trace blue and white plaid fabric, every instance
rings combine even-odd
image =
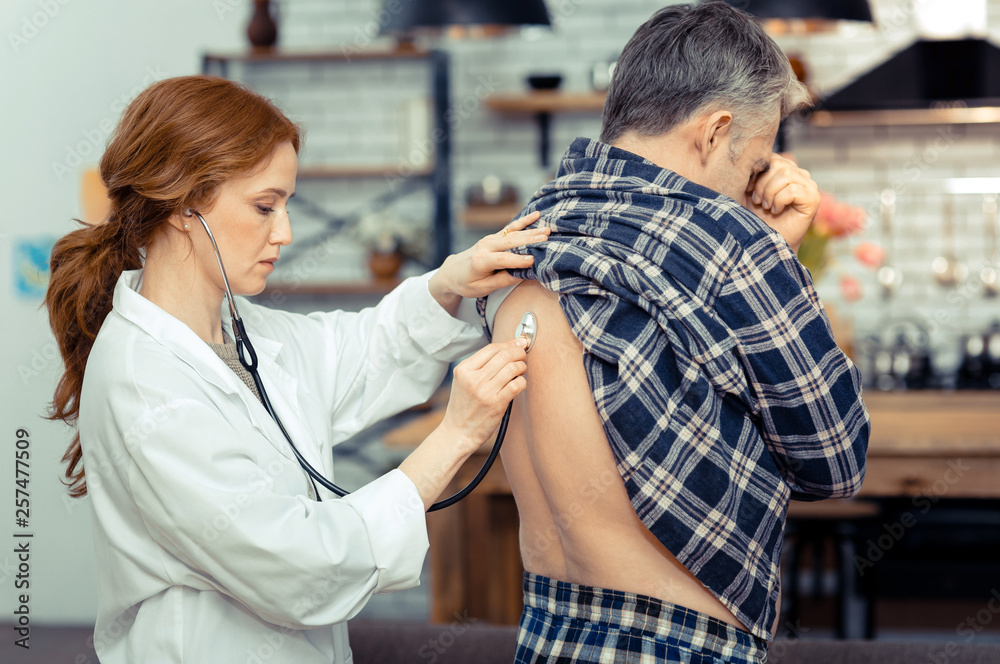
[[[557,178],[538,191],[523,213],[542,212],[539,223],[553,228],[549,241],[517,250],[535,256],[534,267],[514,274],[536,280],[557,294],[572,329],[585,348],[584,364],[600,416],[635,511],[652,533],[757,636],[770,641],[779,589],[779,566],[786,509],[790,498],[808,500],[852,496],[862,485],[870,421],[862,399],[860,373],[838,347],[809,275],[781,236],[739,203],[624,150],[583,138],[575,140],[564,159]]]
[[[647,596],[556,581],[540,575],[526,573],[524,580],[524,607],[519,628],[515,664],[655,664],[672,663],[695,664],[764,664],[766,657],[766,643],[750,634],[709,616]]]

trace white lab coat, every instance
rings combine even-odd
[[[99,584],[99,612],[94,642],[101,663],[351,663],[346,624],[373,594],[417,586],[428,543],[423,505],[412,481],[396,469],[340,500],[322,488],[323,503],[309,499],[310,485],[277,426],[249,389],[190,328],[138,294],[142,272],[124,272],[116,286],[113,305],[90,354],[82,391],[79,426],[95,526],[94,534]],[[426,275],[405,281],[377,306],[359,313],[334,312],[303,315],[268,309],[239,298],[237,304],[259,359],[259,370],[277,414],[304,456],[327,476],[334,477],[330,448],[368,425],[428,398],[440,383],[450,361],[484,344],[479,328],[449,316],[429,294]],[[223,324],[232,337],[228,308],[223,306]]]

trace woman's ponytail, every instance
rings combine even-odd
[[[56,388],[50,410],[49,419],[75,424],[79,414],[79,404],[85,367],[96,336],[111,308],[115,285],[122,271],[141,267],[139,248],[129,241],[124,223],[113,215],[106,222],[98,225],[87,225],[68,234],[56,242],[50,260],[50,280],[45,300],[49,313],[49,320],[64,362],[65,370]],[[77,432],[62,459],[68,464],[64,475],[72,497],[80,497],[86,494],[86,487],[79,433]]]

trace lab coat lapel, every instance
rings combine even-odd
[[[261,336],[255,332],[251,322],[244,318],[244,326],[257,355],[259,372],[272,407],[298,450],[314,468],[325,473],[327,464],[322,463],[318,455],[319,445],[313,433],[305,423],[298,399],[298,382],[295,377],[284,370],[276,361],[283,346],[281,342]],[[294,454],[280,429],[260,402],[251,397],[248,409],[253,424],[279,449],[290,458],[295,459]],[[231,317],[227,307],[223,313],[223,324],[228,334],[233,335]]]
[[[223,361],[186,325],[138,293],[141,284],[142,270],[124,271],[114,292],[114,310],[142,329],[187,364],[207,382],[243,401],[251,423],[273,447],[294,463],[298,462],[281,431],[249,389]],[[282,346],[280,342],[255,335],[250,331],[251,339],[257,353],[262,377],[274,408],[293,441],[308,440],[303,432],[296,403],[297,395],[296,381],[276,364],[275,360]],[[234,339],[228,306],[223,305],[222,323],[230,337]],[[305,458],[315,465],[315,445],[298,445]],[[268,379],[278,375],[278,385],[272,387]]]
[[[117,313],[134,324],[188,365],[203,379],[229,394],[240,394],[240,380],[211,349],[208,345],[185,324],[149,300],[140,295],[138,291],[141,285],[142,270],[124,271],[115,290],[113,305]]]

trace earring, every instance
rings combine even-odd
[[[185,231],[189,231],[190,229],[190,227],[188,223],[185,223],[184,225],[184,229]]]

